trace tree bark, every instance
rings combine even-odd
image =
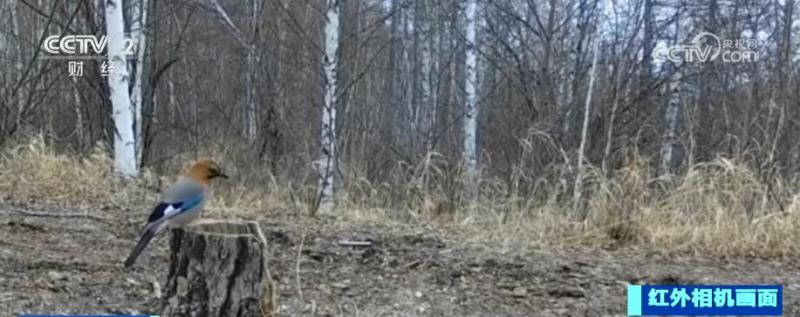
[[[465,34],[467,45],[465,69],[465,89],[466,95],[463,126],[464,130],[464,141],[463,156],[466,166],[466,173],[471,180],[477,177],[478,162],[477,137],[477,118],[479,110],[478,99],[478,81],[477,70],[479,43],[477,36],[478,12],[478,7],[477,0],[472,0],[467,3]]]
[[[682,80],[681,69],[675,69],[675,73],[669,82],[667,94],[668,98],[667,102],[667,106],[664,117],[665,129],[662,140],[661,151],[661,169],[662,175],[669,176],[674,173],[680,162],[676,160],[675,153],[675,148],[677,144],[680,113],[682,109],[680,84]],[[679,30],[680,14],[676,12],[675,17],[676,27],[672,45],[678,45],[680,38]],[[671,67],[677,68],[681,66],[676,64]]]
[[[577,164],[577,173],[575,181],[573,203],[573,209],[579,215],[581,220],[586,219],[586,211],[580,205],[583,193],[584,155],[587,139],[587,134],[591,111],[592,94],[596,73],[596,69],[598,52],[598,48],[600,44],[599,36],[596,36],[593,52],[593,57],[585,105],[580,145],[579,146]]]
[[[148,0],[140,0],[131,8],[132,14],[131,36],[137,40],[136,58],[133,62],[129,62],[130,65],[136,65],[130,69],[135,70],[133,77],[133,86],[131,90],[131,101],[134,111],[134,135],[135,143],[136,165],[141,167],[143,160],[143,139],[142,128],[144,123],[142,115],[143,107],[143,86],[145,83],[144,74],[144,69],[147,65],[145,51],[146,51],[147,37],[143,29],[147,26]]]
[[[224,316],[253,317],[273,316],[274,306],[274,286],[271,281],[265,260],[266,242],[257,222],[232,222],[217,220],[208,220],[184,229],[174,229],[170,244],[171,253],[169,273],[162,304],[162,316]]]
[[[129,92],[129,76],[126,61],[124,43],[125,23],[122,12],[124,5],[123,0],[107,0],[105,4],[106,33],[108,37],[107,49],[108,53],[108,68],[112,70],[107,77],[110,93],[110,99],[113,107],[114,135],[114,163],[115,171],[122,179],[130,179],[138,176],[138,167],[136,163],[136,143],[134,129],[134,111]]]
[[[322,108],[321,129],[321,152],[318,169],[319,175],[318,185],[319,189],[318,201],[312,214],[319,212],[325,214],[330,214],[334,212],[334,173],[336,169],[335,165],[337,161],[336,150],[336,111],[338,92],[337,85],[339,62],[338,56],[339,52],[339,21],[340,5],[339,0],[328,0],[324,28],[324,48],[322,65],[324,74],[323,81],[323,89],[324,95]]]

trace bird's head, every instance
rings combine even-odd
[[[200,181],[207,182],[212,179],[219,177],[228,178],[228,176],[223,173],[219,165],[215,162],[211,160],[207,159],[203,159],[196,162],[192,165],[187,174],[192,177]]]

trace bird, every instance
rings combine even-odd
[[[166,227],[183,227],[190,224],[199,217],[201,211],[209,199],[209,182],[216,178],[229,178],[222,171],[219,165],[210,159],[203,159],[194,162],[187,172],[173,185],[168,189],[152,211],[142,231],[138,242],[124,263],[126,268],[132,266],[138,257],[152,239]]]

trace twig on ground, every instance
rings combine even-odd
[[[369,240],[360,241],[346,240],[341,240],[337,243],[341,246],[362,247],[366,247],[371,246],[373,245],[373,241]]]
[[[303,247],[306,236],[306,231],[304,230],[302,234],[301,240],[298,249],[295,269],[296,285],[298,296],[301,302],[305,302],[303,297],[302,290],[300,275],[300,267]]]

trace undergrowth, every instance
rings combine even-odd
[[[586,177],[585,205],[588,213],[585,219],[577,220],[571,206],[568,183],[557,178],[533,178],[520,170],[510,180],[484,179],[466,182],[459,168],[433,153],[417,165],[397,164],[394,179],[385,183],[372,183],[357,172],[348,172],[343,176],[337,196],[338,222],[354,225],[372,223],[397,228],[424,227],[442,232],[467,243],[489,247],[505,252],[521,253],[547,248],[625,248],[665,254],[705,255],[728,257],[792,257],[800,255],[800,200],[788,193],[797,192],[794,185],[778,178],[766,183],[747,165],[731,159],[721,159],[689,167],[687,171],[669,178],[653,177],[645,159],[637,157],[609,176],[598,169],[589,168]],[[9,204],[92,210],[99,213],[117,210],[133,210],[144,215],[163,189],[177,177],[180,167],[171,175],[158,175],[146,169],[135,181],[120,181],[114,177],[109,152],[100,145],[86,155],[59,154],[38,137],[29,142],[0,149],[0,201]],[[313,185],[282,184],[273,177],[266,177],[270,182],[261,186],[232,181],[216,184],[214,201],[209,205],[209,212],[217,216],[258,218],[280,213],[308,214],[314,191]],[[176,158],[175,166],[187,166]],[[569,170],[562,165],[551,170]]]

